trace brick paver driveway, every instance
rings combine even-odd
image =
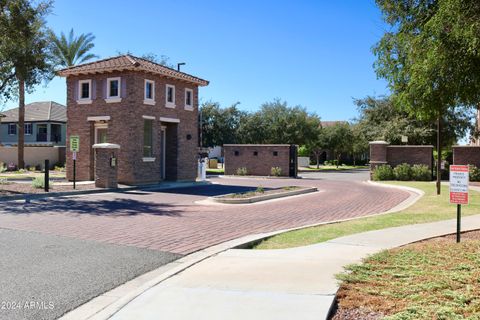
[[[173,190],[168,192],[138,191],[41,200],[30,203],[0,203],[0,226],[4,228],[39,232],[76,238],[185,254],[222,242],[246,235],[378,213],[387,210],[406,199],[410,195],[406,192],[373,186],[360,181],[339,181],[311,179],[307,176],[302,179],[262,179],[216,178],[211,180],[216,184]],[[254,189],[258,186],[268,188],[289,185],[317,186],[321,192],[269,202],[250,205],[227,205],[207,206],[194,203],[210,195]]]

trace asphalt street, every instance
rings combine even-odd
[[[68,311],[93,298],[133,278],[179,258],[180,255],[164,252],[132,247],[106,244],[37,233],[4,229],[0,229],[0,250],[1,254],[0,265],[0,319],[10,320],[31,319],[56,319]]]

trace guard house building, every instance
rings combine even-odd
[[[198,87],[208,85],[208,81],[199,78],[132,55],[120,56],[75,66],[60,70],[57,74],[67,78],[67,179],[73,180],[73,161],[68,138],[76,135],[80,139],[76,162],[76,180],[94,180],[95,169],[93,144],[110,143],[121,145],[118,155],[118,182],[126,184],[136,184],[153,183],[165,180],[195,180],[197,174],[198,138]]]

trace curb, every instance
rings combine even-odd
[[[196,186],[207,185],[212,183],[208,181],[201,181],[199,182],[171,183],[169,184],[148,185],[132,186],[120,188],[94,189],[73,191],[55,192],[44,193],[34,194],[21,194],[17,195],[5,196],[0,197],[0,202],[14,201],[19,200],[23,200],[27,201],[46,198],[57,197],[71,196],[78,195],[95,194],[108,193],[120,193],[124,191],[139,190],[163,190]]]
[[[282,198],[292,196],[305,194],[318,191],[317,187],[302,187],[301,189],[297,190],[286,191],[286,192],[262,195],[246,198],[223,198],[225,197],[233,194],[233,193],[225,195],[219,196],[209,197],[208,199],[212,201],[217,203],[228,204],[247,204],[259,202],[269,200]]]
[[[228,241],[197,251],[133,279],[119,286],[92,299],[63,315],[59,320],[105,320],[110,318],[130,302],[151,288],[193,266],[213,256],[230,249],[248,249],[266,239],[282,233],[323,225],[336,223],[389,213],[391,212],[383,212],[366,216],[326,222],[279,230],[271,232],[246,236]],[[402,202],[409,201],[412,197],[421,198],[420,190],[410,188],[419,191]],[[390,186],[396,189],[397,186]]]

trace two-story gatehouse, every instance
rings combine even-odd
[[[97,61],[59,70],[58,75],[66,77],[67,83],[67,138],[71,136],[80,136],[80,146],[76,162],[76,175],[78,180],[93,180],[95,167],[93,145],[106,142],[120,145],[118,160],[118,182],[128,184],[138,184],[158,182],[164,180],[195,180],[197,173],[198,137],[198,87],[208,85],[208,81],[193,76],[132,55],[124,55]],[[69,139],[67,139],[67,178],[72,181],[72,154],[69,150]]]

